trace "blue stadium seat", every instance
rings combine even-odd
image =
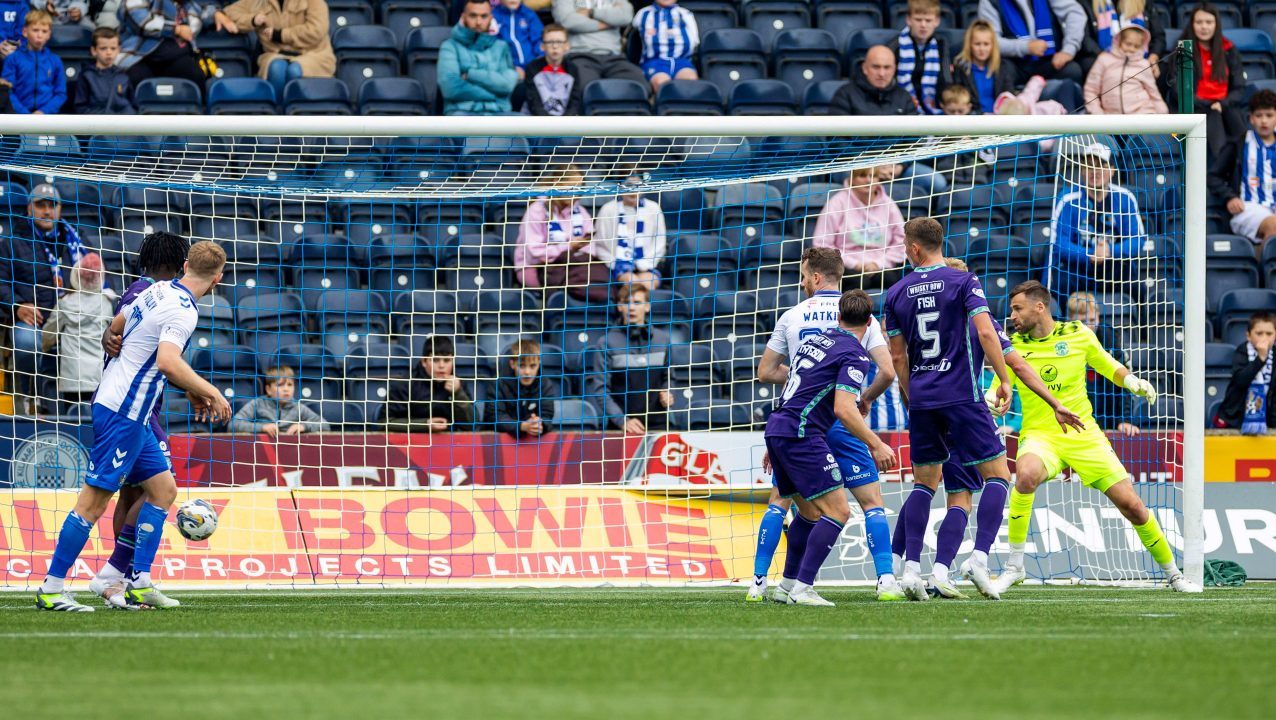
[[[431,113],[424,88],[417,79],[410,78],[373,78],[362,84],[359,93],[359,115],[426,115]]]
[[[29,135],[22,135],[18,148],[19,153],[32,156],[77,156],[81,154],[81,149],[78,141],[74,136],[66,135]],[[112,145],[119,143],[118,139],[107,137],[106,142]]]
[[[838,183],[815,182],[805,182],[794,186],[788,197],[789,206],[787,232],[791,235],[799,237],[812,237],[817,219],[832,195],[840,191],[843,187]]]
[[[806,86],[803,94],[802,109],[802,115],[827,115],[833,99],[837,92],[847,83],[843,80],[827,80],[812,83]]]
[[[255,352],[267,355],[277,352],[280,347],[305,343],[304,322],[304,309],[299,294],[287,291],[278,293],[255,293],[241,298],[236,308],[236,317],[242,343],[253,348]]]
[[[669,375],[671,387],[682,388],[697,386],[706,387],[712,385],[714,367],[712,349],[708,343],[681,343],[672,345],[669,350]]]
[[[365,265],[356,248],[348,243],[344,237],[333,235],[304,236],[292,249],[290,263],[292,267],[294,285],[301,291],[303,303],[307,309],[316,309],[320,293],[327,290],[359,287],[360,281],[358,269]]]
[[[765,78],[767,74],[766,50],[761,37],[755,31],[739,28],[710,31],[703,35],[700,50],[700,64],[703,78],[716,85],[727,95],[734,85],[743,81]]]
[[[160,421],[168,434],[189,434],[209,432],[211,428],[207,423],[196,422],[191,406],[184,393],[178,391],[170,386],[164,393],[162,398],[163,408]]]
[[[732,87],[728,96],[728,115],[796,115],[799,109],[793,87],[781,80],[763,79],[740,81]]]
[[[539,334],[542,329],[541,304],[533,292],[511,289],[479,293],[473,296],[468,307],[470,316],[470,328],[478,337],[478,346],[481,351],[490,350],[487,354],[491,357],[498,357],[504,344],[493,346],[489,343],[485,344],[485,336],[506,335]]]
[[[760,292],[759,304],[761,308],[774,307],[777,294],[783,289],[797,287],[800,279],[800,258],[803,248],[803,239],[810,235],[800,235],[792,238],[775,239],[745,248],[741,263],[744,287]],[[814,227],[814,219],[809,226]]]
[[[347,402],[339,398],[327,399],[312,403],[312,408],[318,412],[328,424],[331,431],[358,432],[363,430],[366,422],[360,404],[352,402]]]
[[[1249,22],[1247,26],[1257,29],[1271,36],[1276,37],[1276,3],[1271,0],[1251,0],[1249,4]]]
[[[810,28],[810,5],[804,0],[752,0],[743,6],[743,24],[758,33],[762,39],[764,47],[770,49],[776,36],[785,30]]]
[[[1207,403],[1221,401],[1232,376],[1232,360],[1237,347],[1224,343],[1215,343],[1211,342],[1206,344],[1205,353],[1205,379]]]
[[[671,257],[673,272],[671,279],[671,289],[694,304],[701,298],[715,295],[720,292],[734,292],[737,288],[738,253],[734,245],[718,235],[683,235],[678,237]]]
[[[717,86],[705,80],[672,80],[661,87],[657,94],[656,103],[656,115],[721,115],[723,111],[723,95]]]
[[[315,308],[318,314],[317,330],[325,334],[335,329],[349,333],[366,335],[370,334],[385,335],[389,330],[388,315],[388,306],[383,295],[374,291],[355,289],[336,289],[319,292]]]
[[[458,334],[459,314],[454,294],[445,290],[416,290],[409,293],[404,293],[396,296],[393,305],[393,329],[397,335],[410,337],[437,334],[452,337]]]
[[[407,75],[418,80],[426,91],[428,103],[433,106],[438,99],[437,65],[440,46],[451,37],[452,26],[428,27],[423,26],[410,31],[404,43],[403,57]]]
[[[848,75],[853,77],[860,72],[860,65],[870,47],[877,45],[888,45],[899,36],[899,29],[880,28],[878,29],[865,29],[851,34],[847,41],[846,50],[846,62],[845,67]]]
[[[232,304],[237,304],[242,297],[257,292],[279,292],[285,288],[284,270],[281,265],[280,246],[262,237],[254,235],[246,235],[234,240],[220,241],[227,255],[227,265],[217,291],[225,295]]]
[[[699,32],[702,38],[706,33],[716,30],[726,28],[736,28],[739,24],[738,3],[733,0],[680,0],[679,5],[693,12],[695,16]]]
[[[1262,30],[1240,27],[1227,30],[1226,37],[1234,43],[1242,58],[1246,79],[1250,81],[1276,78],[1276,44],[1268,33]],[[1218,5],[1217,8],[1232,7],[1227,5]]]
[[[1248,321],[1251,315],[1259,310],[1271,312],[1276,308],[1276,289],[1263,289],[1250,287],[1234,289],[1227,292],[1219,298],[1215,324],[1219,326],[1218,332],[1224,343],[1235,345],[1245,341]]]
[[[261,371],[257,355],[252,347],[231,345],[227,347],[202,348],[194,352],[190,366],[219,390],[228,399],[251,399],[259,393],[257,382]]]
[[[194,83],[186,79],[161,77],[144,79],[135,89],[134,100],[140,114],[204,114],[200,88]]]
[[[198,35],[198,43],[200,50],[213,55],[218,68],[217,78],[223,79],[255,77],[257,69],[255,58],[258,51],[258,43],[256,33],[246,33],[234,34],[216,31],[212,26],[205,26]]]
[[[339,28],[333,33],[332,42],[338,61],[336,77],[346,83],[353,95],[359,95],[363,83],[372,78],[393,78],[399,76],[399,40],[391,29],[380,25],[353,25]]]
[[[199,240],[212,240],[222,243],[231,242],[241,239],[257,241],[258,231],[257,223],[253,219],[228,217],[192,215],[191,238],[192,242]]]
[[[755,426],[759,427],[764,426],[768,417],[775,405],[780,386],[768,383],[741,381],[732,384],[731,389],[734,403],[744,406]]]
[[[296,398],[303,401],[340,400],[344,393],[341,378],[343,371],[343,363],[329,353],[322,344],[307,343],[282,347],[276,355],[266,359],[266,365],[288,366],[295,373],[297,386]]]
[[[78,24],[63,23],[53,25],[48,47],[63,61],[67,85],[71,85],[78,75],[83,64],[94,62],[90,49],[92,44],[92,29]]]
[[[462,234],[459,239],[455,267],[441,268],[442,285],[458,292],[458,305],[465,306],[471,296],[477,293],[516,287],[509,271],[513,264],[507,257],[505,243],[501,237],[489,234]]]
[[[208,87],[208,113],[216,115],[272,115],[278,112],[274,88],[265,80],[255,78],[231,78],[214,80]]]
[[[718,197],[713,209],[715,221],[723,238],[738,246],[755,245],[780,241],[783,237],[785,213],[784,196],[777,187],[765,183],[749,183],[723,186],[718,191]]]
[[[591,82],[583,91],[584,115],[650,115],[651,111],[647,85],[633,80],[615,79],[601,79]]]
[[[1055,197],[1054,184],[1050,182],[1034,183],[1021,183],[1016,189],[1014,193],[1012,221],[1016,234],[1026,238],[1033,247],[1048,247],[1051,241],[1050,233]]]
[[[374,23],[374,13],[371,3],[366,0],[328,0],[329,20],[330,32],[334,34],[339,30],[347,26],[368,25]]]
[[[669,330],[673,342],[689,342],[691,337],[691,326],[694,315],[692,302],[685,296],[673,290],[661,288],[651,292],[651,311],[647,319],[651,325]]]
[[[552,331],[564,328],[605,328],[615,321],[614,308],[609,302],[603,303],[591,302],[586,299],[579,299],[564,291],[555,291],[547,297],[544,307],[544,319],[546,330]]]
[[[1009,208],[1012,198],[1005,186],[984,185],[955,190],[942,198],[948,207],[941,207],[941,212],[947,215],[946,237],[957,256],[976,239],[996,233],[1005,234],[1010,232]]]
[[[765,344],[753,342],[747,339],[740,339],[734,342],[727,339],[718,339],[711,343],[715,365],[715,382],[727,385],[737,382],[752,382],[755,377],[757,363],[765,349]]]
[[[378,18],[381,24],[393,30],[398,40],[396,47],[402,47],[407,37],[414,29],[428,27],[451,27],[448,15],[448,3],[444,0],[382,0],[378,9]]]
[[[475,345],[467,343],[457,343],[455,349],[456,371],[457,376],[463,378],[494,378],[498,376],[495,359],[481,354]]]
[[[554,425],[562,430],[582,432],[587,431],[598,431],[604,427],[601,415],[592,402],[582,399],[563,399],[554,401]]]
[[[710,340],[733,337],[750,343],[758,331],[756,324],[758,309],[758,299],[756,295],[746,292],[729,292],[701,298],[696,313],[696,320],[693,326],[698,340]]]
[[[698,231],[708,223],[708,214],[705,208],[703,190],[693,187],[679,190],[671,190],[660,193],[657,200],[665,216],[667,231],[671,232],[684,231]]]
[[[113,221],[114,211],[107,199],[103,198],[101,186],[96,183],[62,180],[58,180],[53,183],[61,195],[61,218],[72,225],[89,226],[100,226],[104,219],[108,225]],[[0,205],[8,205],[12,208],[12,198],[7,203],[0,199]],[[16,186],[22,193],[22,198],[25,202],[25,190],[20,186]]]
[[[1264,279],[1264,286],[1270,289],[1276,289],[1276,242],[1268,240],[1262,250],[1261,256],[1262,272]]]
[[[1252,243],[1245,238],[1233,235],[1211,235],[1207,237],[1206,264],[1206,292],[1207,310],[1211,312],[1218,308],[1221,297],[1230,290],[1254,288],[1259,286],[1259,267],[1254,254]]]
[[[346,83],[334,78],[303,78],[290,80],[285,86],[283,100],[286,115],[353,115],[350,90]]]
[[[382,236],[374,239],[369,249],[369,288],[383,294],[388,302],[395,294],[434,289],[436,284],[435,273],[435,261],[432,251],[418,235],[406,233],[396,233]]]
[[[816,5],[816,25],[832,33],[840,47],[845,47],[848,39],[855,31],[885,27],[880,3],[861,0],[823,0]]]
[[[984,289],[990,301],[994,298],[1008,299],[1009,290],[1019,283],[1031,279],[1039,273],[1032,270],[1031,250],[1026,242],[1012,236],[990,235],[971,239],[967,260],[971,271],[981,278]]]
[[[209,295],[204,297],[197,303],[198,323],[195,330],[192,334],[188,352],[192,353],[199,349],[225,347],[236,345],[236,332],[235,313],[227,299],[219,295]]]
[[[790,84],[796,97],[804,97],[806,88],[813,83],[836,80],[841,76],[841,53],[835,37],[826,30],[805,28],[786,30],[775,36],[772,53],[773,77]]]

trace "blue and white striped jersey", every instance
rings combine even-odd
[[[633,27],[639,32],[642,39],[642,61],[661,59],[691,59],[699,42],[698,26],[692,12],[675,4],[669,7],[651,5],[637,12],[633,21]]]
[[[159,343],[171,343],[184,351],[198,322],[196,299],[178,280],[155,282],[120,311],[125,315],[126,322],[119,356],[107,362],[94,402],[139,423],[148,422],[152,407],[161,397],[167,381],[156,365]]]
[[[1242,152],[1242,159],[1240,196],[1243,201],[1256,203],[1269,207],[1276,206],[1276,143],[1265,145],[1253,130],[1248,130],[1245,135]]]
[[[839,303],[842,293],[836,290],[822,290],[800,302],[781,315],[766,346],[785,356],[791,366],[796,356],[798,347],[809,337],[822,334],[826,330],[839,326]],[[871,320],[862,342],[864,349],[870,352],[876,348],[886,345],[886,341],[876,317]]]

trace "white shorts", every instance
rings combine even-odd
[[[1276,214],[1270,207],[1255,202],[1245,202],[1244,210],[1231,218],[1230,225],[1233,233],[1246,237],[1256,243],[1260,243],[1263,239],[1258,237],[1260,225],[1268,218]]]

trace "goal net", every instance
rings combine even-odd
[[[1192,116],[1029,118],[565,118],[552,125],[517,118],[130,118],[125,129],[78,117],[0,120],[0,233],[11,250],[0,272],[12,308],[0,321],[4,363],[0,415],[0,588],[30,588],[44,578],[57,532],[88,468],[93,440],[90,398],[101,378],[101,335],[118,295],[154,268],[141,254],[145,237],[161,231],[220,243],[229,259],[221,285],[198,302],[199,322],[185,358],[229,398],[237,419],[212,426],[196,420],[184,395],[171,387],[157,401],[179,488],[179,500],[207,499],[220,511],[220,529],[206,542],[187,541],[169,526],[155,569],[157,580],[175,586],[453,585],[731,582],[751,574],[754,538],[771,483],[761,469],[762,433],[779,387],[756,381],[756,366],[779,314],[801,300],[799,256],[813,244],[839,247],[849,267],[844,283],[879,297],[904,269],[901,220],[934,215],[946,227],[947,251],[980,277],[995,318],[1008,324],[1010,289],[1022,280],[1042,279],[1056,295],[1056,317],[1090,323],[1115,356],[1158,388],[1160,399],[1148,406],[1100,378],[1091,384],[1097,419],[1191,574],[1201,567],[1203,302],[1203,160]],[[1099,494],[1064,476],[1039,490],[1028,550],[1030,576],[1045,580],[1149,581],[1159,576],[1130,527]],[[871,409],[870,423],[897,451],[902,466],[881,484],[892,521],[912,485],[907,418],[892,390]],[[857,511],[822,574],[823,582],[863,582],[874,576]],[[69,579],[82,584],[110,556],[126,510],[109,507]],[[105,290],[93,289],[91,252],[102,257]],[[1014,411],[1002,424],[1013,458],[1018,422]],[[935,504],[927,548],[944,509]],[[993,563],[1007,551],[1002,530]]]

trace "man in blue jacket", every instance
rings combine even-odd
[[[1076,290],[1127,290],[1136,280],[1135,268],[1129,260],[1138,257],[1147,237],[1138,202],[1129,190],[1112,182],[1111,148],[1101,143],[1092,143],[1084,148],[1076,161],[1081,165],[1082,184],[1069,186],[1055,202],[1051,227],[1050,260],[1047,264],[1045,283],[1057,297],[1065,298]]]
[[[63,64],[59,57],[45,47],[51,37],[52,17],[44,10],[32,10],[26,15],[23,33],[26,43],[11,54],[5,61],[1,77],[12,85],[10,96],[13,112],[20,114],[57,114],[66,100],[65,73]]]
[[[514,66],[521,80],[525,78],[525,68],[532,61],[542,56],[541,43],[543,31],[543,24],[535,11],[530,8],[521,0],[503,0],[492,8],[493,20],[497,27],[497,33],[509,46]]]
[[[446,115],[490,115],[507,114],[511,112],[510,96],[519,78],[513,65],[508,45],[496,36],[488,34],[492,19],[491,6],[489,0],[469,0],[465,6],[460,23],[453,28],[452,37],[441,45],[437,70],[439,87],[444,98],[444,111]]]

